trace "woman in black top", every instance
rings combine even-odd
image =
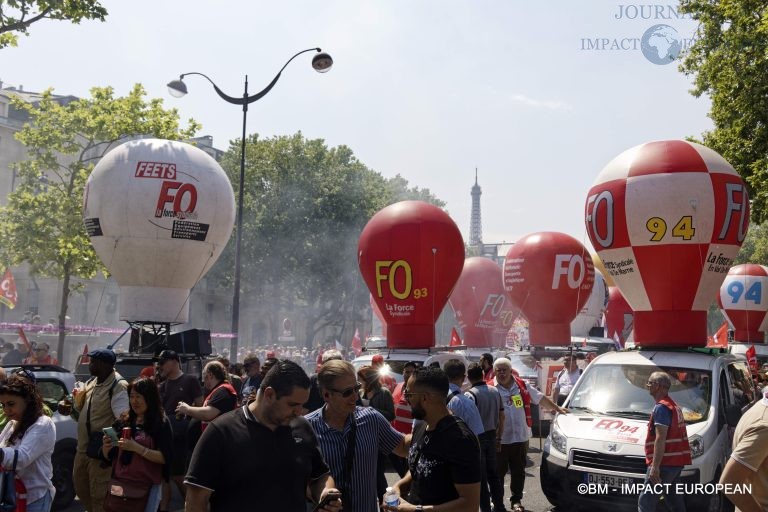
[[[141,376],[128,386],[130,405],[129,411],[116,421],[113,427],[120,437],[116,447],[108,436],[103,437],[103,456],[113,464],[113,475],[117,478],[150,485],[149,500],[144,512],[156,512],[161,498],[162,480],[169,480],[172,445],[172,431],[161,405],[158,388],[154,380]],[[124,428],[131,428],[130,437],[121,435]]]

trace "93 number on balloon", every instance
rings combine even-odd
[[[757,304],[761,304],[762,292],[762,286],[760,281],[756,281],[749,286],[745,292],[745,283],[738,281],[732,281],[727,286],[726,290],[731,299],[731,304],[736,304],[743,298],[744,301],[750,301],[757,305]]]

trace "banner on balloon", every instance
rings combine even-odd
[[[585,205],[585,221],[588,235],[608,274],[613,278],[634,311],[634,341],[639,346],[705,346],[707,338],[706,312],[746,236],[749,219],[749,201],[745,184],[730,164],[717,153],[701,145],[681,140],[669,140],[643,144],[625,151],[606,165],[588,193]]]

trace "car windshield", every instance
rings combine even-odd
[[[646,385],[651,372],[663,370],[672,377],[672,385],[669,394],[682,410],[687,423],[696,423],[707,419],[711,400],[711,372],[687,368],[659,367],[643,365],[591,365],[584,373],[576,385],[566,407],[577,413],[581,410],[597,414],[608,414],[623,417],[649,418],[655,400],[650,395]]]

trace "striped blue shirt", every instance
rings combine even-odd
[[[376,483],[377,452],[388,454],[401,443],[404,436],[393,428],[389,422],[375,409],[368,407],[356,407],[354,414],[356,425],[354,459],[350,486],[344,480],[344,469],[351,424],[349,418],[342,432],[328,426],[323,416],[325,406],[305,416],[316,433],[319,447],[338,487],[347,490],[342,497],[345,510],[360,512],[379,512]]]
[[[479,411],[476,405],[472,400],[461,393],[461,389],[457,384],[449,383],[449,389],[447,407],[453,415],[462,419],[476,436],[483,434],[485,430],[483,424]]]

